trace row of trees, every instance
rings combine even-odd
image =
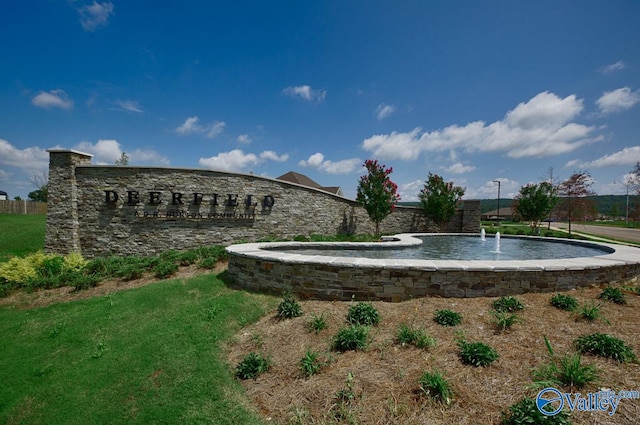
[[[550,180],[522,186],[517,196],[514,208],[522,219],[529,222],[533,233],[537,233],[541,222],[549,217],[551,213],[562,199],[562,208],[566,211],[569,223],[569,233],[571,233],[571,222],[577,211],[587,211],[587,197],[596,194],[590,189],[594,182],[589,172],[585,171],[575,172],[567,179],[557,185],[553,185],[553,171],[550,169]],[[400,199],[396,185],[390,178],[393,169],[380,164],[375,160],[367,160],[364,164],[368,173],[361,177],[357,191],[357,202],[363,206],[374,223],[376,236],[380,234],[379,225],[393,210],[394,206]],[[430,173],[419,195],[421,207],[425,215],[437,224],[442,232],[454,214],[457,203],[464,194],[465,189],[450,182],[445,182],[441,176]],[[633,186],[635,192],[640,193],[640,161],[628,175],[626,184]]]
[[[389,177],[393,169],[380,164],[375,160],[367,160],[364,164],[368,174],[362,176],[358,185],[356,201],[364,207],[375,226],[375,234],[380,235],[379,227],[382,220],[388,216],[393,210],[400,197],[397,191],[397,186]],[[424,214],[439,226],[442,232],[455,213],[456,205],[464,194],[465,189],[450,182],[446,182],[442,177],[436,174],[429,173],[426,181],[419,195],[421,207]]]

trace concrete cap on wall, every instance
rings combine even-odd
[[[87,153],[74,150],[70,149],[56,148],[51,148],[46,150],[46,152],[53,153],[70,153],[87,156],[88,157],[92,157],[95,155]]]

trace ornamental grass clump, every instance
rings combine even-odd
[[[346,321],[353,325],[361,325],[370,326],[379,324],[380,320],[380,316],[378,310],[369,302],[359,302],[350,306],[348,312]]]
[[[270,361],[267,357],[260,353],[250,352],[243,358],[236,368],[236,377],[237,377],[243,380],[254,379],[260,374],[268,371],[270,367]]]
[[[282,301],[279,303],[277,311],[277,317],[281,319],[291,319],[302,315],[302,308],[298,302],[290,292],[284,292]]]
[[[403,346],[412,345],[418,348],[426,348],[431,347],[436,345],[436,340],[428,335],[425,330],[419,329],[415,329],[405,324],[401,324],[398,329],[396,333],[396,339],[399,344]]]
[[[435,370],[432,372],[426,372],[419,378],[419,387],[422,392],[433,399],[441,402],[447,405],[451,403],[454,395],[449,382],[440,371]]]
[[[592,333],[594,334],[584,335],[579,337],[573,342],[576,348],[580,353],[599,356],[611,359],[622,363],[629,362],[638,362],[637,358],[632,349],[622,340],[607,334],[599,333]]]
[[[621,305],[626,304],[626,300],[625,295],[620,288],[619,288],[609,286],[604,288],[598,297],[603,300],[612,302]]]
[[[492,305],[493,309],[499,312],[514,313],[512,312],[520,311],[524,309],[524,305],[522,304],[520,300],[515,297],[511,296],[503,296],[493,302]]]
[[[575,297],[569,295],[561,294],[557,294],[552,296],[550,300],[550,304],[554,307],[562,310],[569,311],[574,311],[578,307],[578,303]]]
[[[477,367],[486,367],[490,365],[499,358],[499,355],[493,347],[481,342],[468,342],[464,340],[464,335],[460,334],[456,340],[459,350],[459,357],[464,364],[471,365]]]
[[[333,348],[338,351],[343,352],[351,350],[365,350],[368,344],[368,333],[369,329],[367,326],[359,325],[350,325],[339,330],[337,334],[334,336],[333,343]]]
[[[501,421],[502,425],[571,425],[568,414],[563,409],[554,415],[548,416],[540,412],[536,404],[536,401],[528,397],[526,397],[509,407],[509,409],[501,414]],[[542,408],[550,412],[551,407],[548,405]]]
[[[462,318],[461,314],[448,309],[443,309],[435,311],[434,320],[435,322],[443,326],[456,326],[461,324]]]
[[[541,388],[545,387],[560,386],[575,388],[581,388],[598,380],[600,373],[597,367],[593,365],[586,365],[582,363],[582,359],[580,354],[568,354],[558,359],[555,355],[550,342],[545,335],[544,340],[550,360],[549,364],[543,365],[533,371],[532,373],[535,385]]]

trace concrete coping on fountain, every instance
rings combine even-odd
[[[361,257],[351,257],[296,254],[295,248],[332,249],[336,248],[349,249],[393,249],[421,245],[423,241],[418,237],[449,235],[475,237],[467,233],[462,234],[454,233],[411,233],[385,237],[382,242],[267,242],[232,245],[227,248],[229,253],[275,261],[285,261],[295,263],[305,263],[309,262],[321,264],[384,268],[404,268],[426,270],[473,270],[504,271],[525,270],[529,271],[540,270],[573,270],[592,269],[616,265],[640,263],[640,248],[600,242],[578,241],[573,239],[502,235],[501,238],[533,238],[552,242],[578,244],[599,247],[612,252],[597,256],[555,259],[517,260],[445,260],[411,259],[373,259]],[[493,239],[487,235],[487,240]],[[277,249],[287,249],[281,252]]]

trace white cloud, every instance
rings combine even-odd
[[[623,61],[620,61],[604,66],[600,69],[601,73],[606,74],[610,74],[617,71],[624,69],[626,65]]]
[[[94,144],[88,141],[83,141],[77,144],[74,149],[94,155],[93,162],[100,165],[112,165],[121,157],[122,151],[120,143],[113,139],[102,139]]]
[[[117,100],[114,102],[119,108],[117,109],[133,113],[144,113],[143,109],[142,108],[137,101],[129,100]]]
[[[424,152],[435,152],[456,149],[462,149],[467,152],[504,152],[508,156],[513,158],[550,156],[572,151],[585,144],[600,139],[591,137],[595,128],[572,122],[583,110],[583,101],[572,95],[562,99],[552,93],[542,92],[528,101],[518,105],[501,120],[487,125],[482,121],[471,122],[464,126],[452,125],[443,129],[425,133],[418,127],[410,132],[400,133],[395,131],[389,134],[375,135],[363,141],[362,148],[383,159],[415,160]]]
[[[278,156],[276,152],[269,150],[268,151],[264,151],[260,154],[260,158],[266,160],[270,160],[278,162],[284,162],[288,160],[289,159],[289,155],[287,154],[279,155]]]
[[[566,163],[565,168],[601,168],[628,165],[633,165],[640,160],[640,146],[624,147],[622,150],[611,154],[605,155],[593,161],[585,162],[578,160],[573,160]]]
[[[377,119],[380,120],[384,119],[388,117],[395,111],[395,107],[392,105],[383,104],[379,104],[376,109],[375,112]]]
[[[447,167],[443,168],[443,170],[449,173],[454,174],[462,174],[473,171],[477,167],[466,165],[460,162],[457,162]]]
[[[98,165],[114,165],[116,161],[120,159],[123,152],[127,154],[129,158],[129,165],[160,165],[165,166],[170,164],[169,159],[155,151],[150,149],[136,149],[130,152],[125,151],[120,143],[113,139],[101,139],[94,144],[88,141],[83,141],[74,146],[73,149],[94,155],[92,162]]]
[[[14,167],[29,172],[42,172],[48,170],[49,155],[46,150],[35,146],[23,149],[18,149],[6,140],[0,138],[0,164],[7,167]]]
[[[158,165],[162,165],[166,166],[170,164],[170,160],[164,156],[153,150],[145,149],[137,149],[128,154],[130,158],[130,164],[141,164]]]
[[[424,181],[420,180],[416,180],[408,183],[399,184],[398,192],[401,196],[401,200],[404,202],[414,202],[419,201],[419,194],[424,186]]]
[[[254,166],[266,160],[271,160],[281,162],[288,160],[288,155],[285,154],[280,156],[272,151],[264,151],[259,156],[252,153],[245,153],[239,149],[235,149],[228,152],[222,152],[215,156],[207,158],[200,158],[198,163],[202,166],[211,169],[230,171],[241,171],[251,166]]]
[[[634,91],[633,93],[629,87],[624,87],[613,91],[605,92],[596,102],[602,114],[608,114],[629,109],[640,102],[640,90]]]
[[[74,103],[64,91],[60,89],[50,90],[52,91],[46,92],[42,91],[32,99],[32,104],[38,107],[47,109],[52,108],[58,108],[62,109],[69,110],[73,108]]]
[[[107,26],[109,18],[114,12],[114,5],[110,2],[99,3],[95,1],[90,5],[85,5],[79,8],[78,12],[80,16],[80,20],[83,30],[91,32]]]
[[[204,125],[199,124],[199,119],[197,115],[186,119],[184,123],[175,129],[176,133],[182,136],[185,136],[193,134],[201,134],[208,138],[214,138],[223,132],[226,125],[226,122],[217,121]]]
[[[358,158],[354,158],[337,161],[325,160],[323,153],[315,153],[306,160],[299,161],[299,166],[315,168],[330,174],[347,174],[355,171],[359,165],[362,165],[363,161]]]
[[[290,86],[283,89],[283,93],[291,97],[298,97],[305,100],[310,101],[314,101],[320,102],[324,100],[326,96],[326,90],[316,90],[312,89],[309,85],[304,85],[300,86]]]
[[[242,134],[237,137],[237,142],[241,144],[249,144],[253,141],[252,140],[248,134]]]
[[[474,191],[475,190],[468,190],[465,194],[465,199],[496,199],[498,196],[498,184],[491,180],[487,181]],[[500,199],[510,198],[514,198],[519,192],[521,185],[518,181],[511,180],[507,178],[497,178],[496,180],[500,181]]]

